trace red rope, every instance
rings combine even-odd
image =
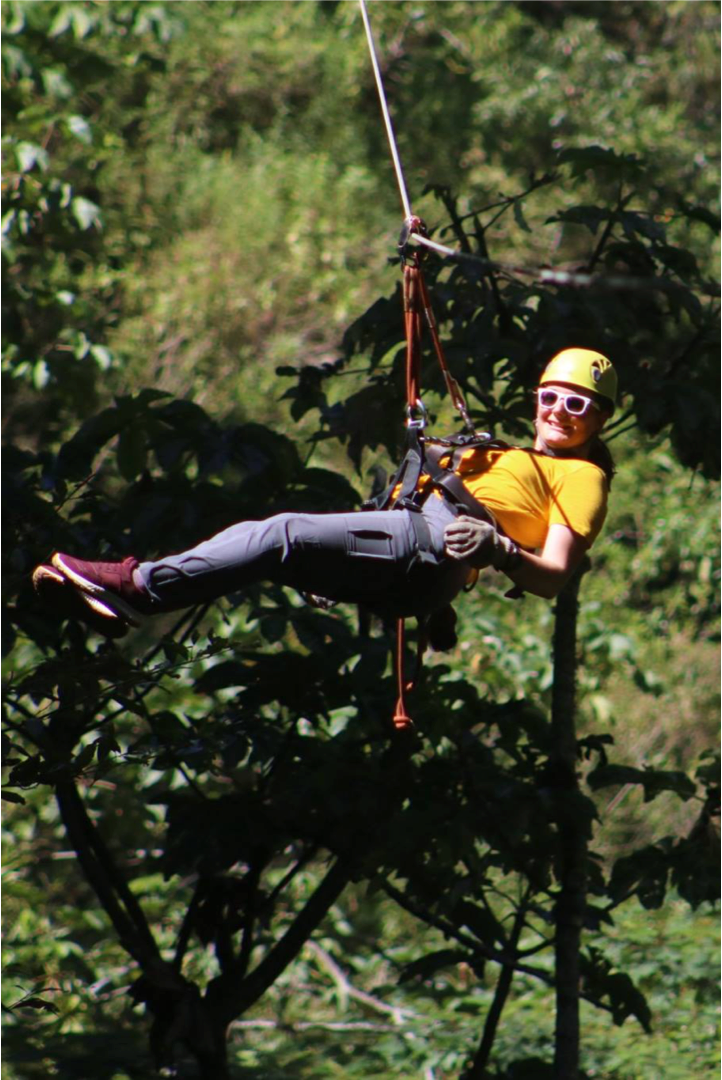
[[[461,388],[449,369],[440,339],[437,326],[423,274],[419,268],[418,273],[418,286],[427,324],[431,334],[437,357],[452,402],[469,428],[473,428],[469,417],[466,403]]]
[[[407,405],[411,410],[416,407],[420,397],[421,320],[421,301],[423,285],[420,268],[416,265],[406,264],[403,269],[405,334],[406,338],[406,395]]]
[[[417,407],[420,399],[420,369],[422,322],[422,309],[424,290],[423,281],[418,263],[418,255],[413,255],[413,262],[405,263],[403,269],[403,298],[406,344],[406,396],[409,419]],[[405,632],[405,620],[401,617],[397,621],[395,665],[398,694],[393,720],[394,729],[399,732],[413,728],[413,721],[406,708],[405,694],[413,689],[415,680],[407,682],[404,671]]]
[[[406,683],[404,673],[405,623],[404,618],[398,618],[397,623],[396,648],[396,671],[398,690],[398,696],[393,721],[394,728],[398,731],[407,731],[413,727],[413,721],[406,710],[405,697],[405,692],[413,689],[413,683]]]

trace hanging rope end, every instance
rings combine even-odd
[[[408,733],[413,731],[415,727],[414,723],[411,717],[407,714],[403,700],[399,699],[396,705],[396,709],[392,721],[395,733]]]

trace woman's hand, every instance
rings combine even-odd
[[[519,564],[520,558],[517,546],[509,538],[502,535],[491,524],[466,515],[461,515],[446,527],[444,532],[445,552],[451,558],[467,561],[473,568],[480,569],[491,566],[498,570],[509,571]]]

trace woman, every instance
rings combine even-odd
[[[512,447],[472,448],[455,455],[454,469],[468,493],[482,505],[480,517],[463,512],[430,480],[422,476],[418,511],[407,509],[312,515],[283,513],[262,521],[240,522],[184,553],[142,563],[131,557],[118,563],[88,562],[58,552],[32,578],[37,590],[72,603],[75,612],[110,636],[119,636],[145,616],[179,609],[239,591],[252,582],[268,580],[337,601],[360,603],[389,615],[426,617],[444,608],[480,568],[490,566],[505,573],[518,588],[548,598],[556,597],[602,528],[613,467],[599,435],[615,408],[617,377],[610,360],[596,351],[571,347],[556,355],[545,369],[536,392],[536,438],[532,451]],[[419,516],[423,521],[426,550],[419,550]]]

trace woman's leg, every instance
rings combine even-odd
[[[96,601],[108,606],[111,619],[114,612],[132,624],[142,615],[180,609],[236,592],[254,582],[271,581],[334,600],[361,603],[390,615],[425,615],[451,600],[465,583],[467,571],[463,563],[444,558],[444,528],[455,515],[441,500],[430,496],[422,511],[426,529],[416,529],[422,516],[405,510],[328,514],[280,514],[266,520],[238,523],[187,551],[165,558],[140,564],[132,557],[120,563],[86,562],[57,552],[52,558],[53,568]],[[427,536],[428,546],[421,559],[416,535]]]
[[[309,514],[283,513],[265,520],[238,523],[187,551],[158,560],[141,563],[137,572],[159,611],[180,608],[236,592],[254,582],[269,581],[342,601],[375,603],[400,590],[417,551],[415,534],[408,511],[342,513],[338,514]]]

